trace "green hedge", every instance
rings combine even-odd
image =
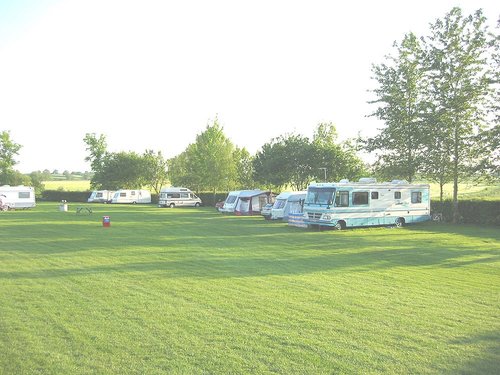
[[[500,201],[463,200],[458,202],[458,208],[460,216],[460,222],[465,223],[475,224],[496,225],[500,226]],[[433,214],[437,213],[441,213],[444,221],[452,222],[452,208],[453,202],[450,200],[445,200],[442,204],[438,201],[431,201],[431,211]]]

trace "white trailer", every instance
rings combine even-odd
[[[168,207],[173,208],[177,206],[187,206],[198,207],[202,205],[201,199],[193,193],[190,189],[181,187],[167,187],[160,190],[158,207]]]
[[[220,212],[225,213],[234,213],[237,215],[249,215],[260,214],[261,209],[271,201],[271,191],[263,191],[259,189],[254,190],[230,191],[224,203],[223,207],[219,209]]]
[[[88,203],[110,203],[112,199],[115,192],[110,190],[97,190],[92,192],[88,199]]]
[[[16,186],[4,185],[0,187],[0,195],[1,205],[7,209],[21,209],[32,208],[36,206],[35,191],[33,187],[23,186],[24,185]]]
[[[110,203],[114,203],[114,204],[118,203],[139,204],[144,204],[151,203],[151,194],[149,190],[133,189],[122,189],[115,192],[112,199]]]
[[[310,226],[327,226],[342,229],[349,227],[355,227],[385,225],[391,225],[402,226],[406,224],[430,220],[430,189],[428,184],[413,184],[400,180],[395,180],[391,182],[377,183],[375,179],[364,178],[357,182],[351,182],[344,180],[338,183],[313,183],[309,185],[303,209],[304,223]]]
[[[297,192],[283,192],[278,195],[271,210],[270,220],[278,220],[280,219],[287,220],[289,213],[302,213],[302,204],[305,199],[307,192],[305,191],[301,191]]]

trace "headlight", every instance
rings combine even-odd
[[[324,214],[322,218],[324,220],[330,221],[331,219],[331,215],[327,214]]]

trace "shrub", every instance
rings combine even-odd
[[[458,208],[462,223],[496,225],[500,225],[500,201],[464,200],[458,202]],[[442,204],[438,201],[431,201],[431,211],[434,213],[442,213],[444,221],[452,221],[452,212],[453,202],[450,200],[445,200]]]

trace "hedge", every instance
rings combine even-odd
[[[463,223],[475,224],[496,225],[500,226],[500,200],[493,201],[475,200],[462,200],[458,202],[458,209],[460,216],[460,222]],[[441,203],[438,201],[431,201],[431,212],[434,214],[441,213],[444,221],[452,222],[453,202],[450,200],[446,200]]]

